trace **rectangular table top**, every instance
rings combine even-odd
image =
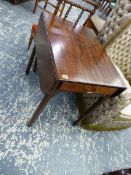
[[[57,75],[57,79],[69,82],[76,83],[80,83],[97,85],[111,87],[119,87],[125,89],[127,89],[121,77],[101,44],[92,30],[82,26],[78,25],[74,28],[74,24],[71,22],[50,14],[43,12],[42,17],[45,24],[48,40],[42,42],[49,42],[51,47],[50,47],[52,54],[53,59],[55,66],[55,70]],[[44,47],[43,50],[44,53]]]

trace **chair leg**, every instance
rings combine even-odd
[[[101,8],[103,6],[104,2],[104,0],[103,0],[100,5],[99,8]]]
[[[62,6],[62,8],[60,12],[60,15],[59,16],[61,17],[65,8],[66,3],[64,2]]]
[[[107,2],[101,7],[101,11],[105,9],[105,7],[109,4]]]
[[[29,50],[33,39],[33,37],[31,33],[29,40],[28,46],[28,50]]]
[[[34,47],[31,55],[26,69],[26,74],[28,75],[31,67],[34,59],[35,57],[36,51],[35,47]]]
[[[107,18],[108,17],[110,13],[112,10],[113,9],[109,9],[107,13],[106,14]]]
[[[46,9],[48,2],[48,0],[46,0],[44,7],[44,11]]]
[[[39,0],[36,0],[35,3],[34,10],[33,8],[33,13],[36,13],[36,9],[38,5]]]
[[[33,68],[33,72],[36,72],[37,68],[37,57],[35,56],[34,64]]]

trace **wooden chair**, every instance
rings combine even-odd
[[[50,11],[48,11],[47,6],[48,5],[54,8],[56,8],[57,4],[53,3],[49,0],[35,0],[35,5],[34,6],[33,13],[36,13],[36,10],[38,6],[39,2],[43,1],[45,3],[43,8],[41,7],[38,8],[42,8],[42,10],[44,10],[50,13]],[[97,6],[99,5],[97,4],[101,5],[100,4],[99,2],[95,2],[91,0],[81,0],[94,6],[98,5]],[[64,8],[60,9],[59,7],[60,17],[62,15],[63,11]],[[58,0],[57,1],[58,3]],[[64,5],[64,2],[63,3]]]
[[[99,7],[100,7],[101,10],[103,10],[107,5],[111,3],[112,0],[102,0]]]
[[[93,29],[97,36],[99,34],[103,27],[105,23],[105,22],[106,21],[101,18],[97,16],[93,15],[89,20],[89,21],[86,26],[89,28]]]
[[[90,23],[89,21],[87,27],[92,28],[97,35],[98,35],[102,28],[103,28],[105,21],[103,18],[93,15],[90,19]],[[108,16],[115,6],[116,0],[104,0],[100,3],[99,7],[101,10],[104,9],[104,11],[101,16],[105,15]]]
[[[105,14],[107,16],[108,16],[111,10],[110,5],[112,1],[113,0],[102,0],[102,1],[99,7],[101,12],[102,10],[103,12],[101,16]]]
[[[54,8],[54,11],[57,5],[55,5],[48,0],[36,0],[35,3],[35,4],[34,8],[33,13],[35,13],[38,6],[38,4],[40,1],[44,1],[45,3],[44,8],[41,10],[47,11],[45,12],[51,13],[47,10],[47,6],[48,4]],[[28,49],[29,49],[33,39],[36,33],[37,29],[37,24],[33,24],[32,26],[31,33],[29,40]],[[62,5],[62,9],[57,10],[60,12],[59,16],[62,16],[63,11],[65,7],[65,3],[60,4]]]
[[[101,175],[130,175],[131,173],[131,168],[127,169],[125,169],[112,172],[104,173]]]
[[[59,16],[61,17],[65,8],[66,3],[67,4],[70,5],[64,18],[67,18],[69,13],[70,12],[72,7],[78,7],[76,8],[81,9],[81,12],[76,22],[74,23],[77,24],[81,17],[85,10],[88,14],[89,12],[89,16],[88,17],[85,24],[84,25],[88,24],[87,23],[87,20],[89,20],[91,17],[95,12],[99,5],[100,4],[96,2],[96,3],[90,0],[82,0],[88,4],[89,4],[94,8],[91,10],[86,7],[84,7],[78,4],[73,2],[74,1],[66,0],[58,0],[57,6],[56,6],[54,11],[54,15],[57,15],[58,13],[58,11],[59,13],[60,11]],[[37,24],[33,24],[32,26],[31,33],[29,41],[28,48],[29,49],[31,45],[33,39],[36,34],[37,28]],[[62,5],[62,7],[61,11],[58,9],[60,9],[60,5]],[[48,0],[45,5],[47,6]]]
[[[36,11],[38,7],[41,8],[41,9],[46,11],[50,13],[51,12],[47,10],[47,5],[49,5],[53,8],[55,9],[57,5],[57,4],[50,2],[49,0],[35,0],[35,5],[34,6],[33,13],[36,13]],[[44,3],[44,7],[43,8],[39,6],[38,6],[40,1],[41,3],[43,1]],[[63,13],[61,11],[60,9],[60,13]]]
[[[110,3],[107,8],[106,11],[107,12],[104,12],[106,16],[109,16],[110,12],[115,8],[115,3]]]

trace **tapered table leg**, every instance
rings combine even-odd
[[[54,93],[50,94],[46,94],[41,101],[34,113],[31,118],[27,123],[27,126],[30,127],[33,125],[38,118],[44,108],[50,99],[52,97],[56,94]]]
[[[36,72],[37,68],[37,57],[35,57],[34,65],[33,68],[33,72]]]
[[[75,121],[73,122],[73,126],[74,126],[80,123],[80,121],[81,121],[88,117],[88,115],[92,113],[95,109],[97,107],[100,105],[101,105],[101,104],[105,98],[104,97],[100,97],[97,101],[97,102],[92,105],[94,106],[92,106],[82,115]]]

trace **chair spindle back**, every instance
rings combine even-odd
[[[57,15],[61,5],[62,3],[62,7],[61,12],[59,16],[62,16],[63,14],[64,8],[65,10],[65,6],[67,3],[69,7],[68,8],[66,11],[65,16],[64,14],[64,19],[66,19],[69,15],[73,7],[75,7],[81,10],[81,11],[78,16],[75,22],[75,26],[77,25],[81,18],[84,12],[87,12],[89,14],[85,21],[83,25],[85,26],[90,18],[91,18],[92,14],[93,16],[95,12],[99,5],[98,3],[93,2],[90,0],[85,0],[83,1],[89,4],[94,8],[90,9],[87,7],[85,7],[81,5],[70,0],[58,0],[58,2],[54,12],[54,15]]]

